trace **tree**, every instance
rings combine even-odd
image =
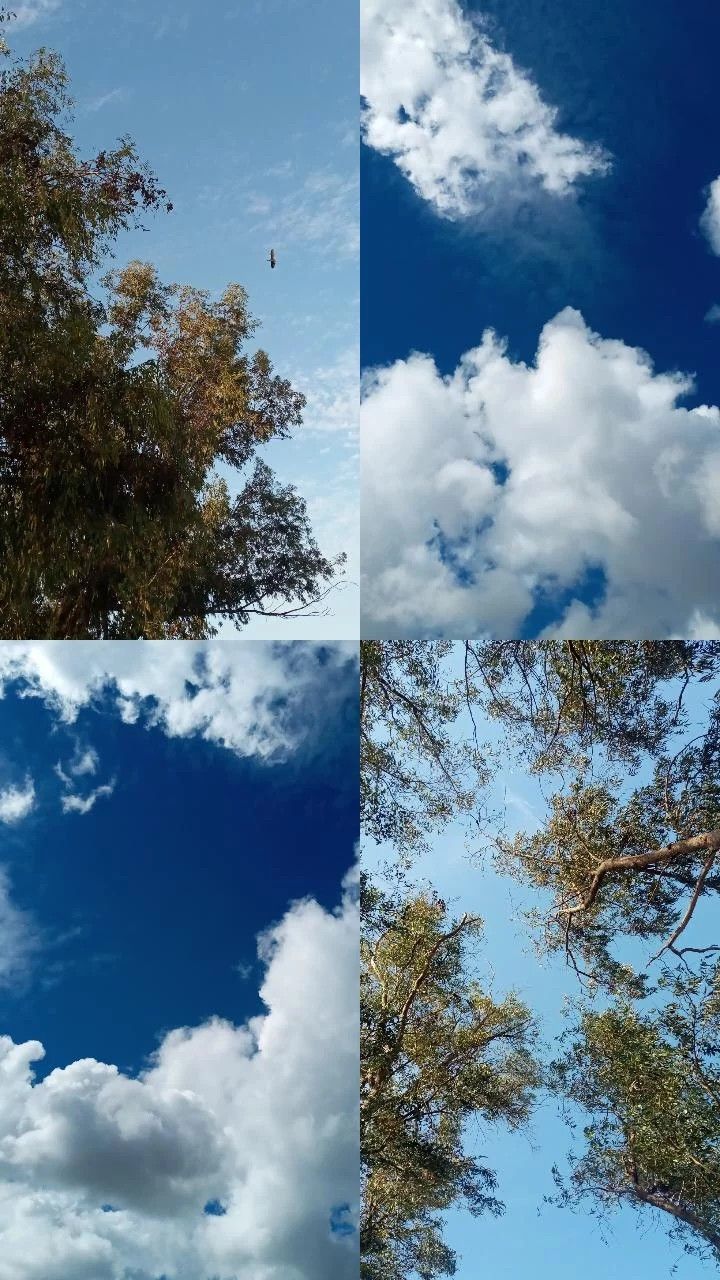
[[[170,204],[128,140],[90,160],[81,160],[61,123],[70,110],[66,73],[57,55],[42,51],[26,64],[12,61],[4,45],[5,67],[0,78],[0,631],[5,638],[203,637],[214,633],[215,619],[227,618],[241,626],[254,613],[294,613],[313,607],[325,596],[342,560],[329,562],[314,543],[303,501],[292,487],[280,485],[256,450],[271,439],[286,437],[300,422],[305,399],[273,371],[267,354],[245,350],[256,329],[243,287],[231,284],[217,302],[198,289],[162,285],[153,267],[137,262],[105,276],[103,301],[93,296],[94,281],[118,235],[146,213]],[[239,492],[234,499],[217,465],[237,470]]]
[[[586,1010],[572,1047],[554,1067],[557,1088],[589,1117],[584,1129],[586,1148],[581,1156],[573,1158],[570,1180],[563,1179],[556,1170],[560,1202],[574,1207],[589,1200],[592,1210],[599,1213],[620,1203],[660,1212],[689,1252],[704,1253],[720,1267],[720,1025],[720,990],[716,965],[698,974],[678,973],[664,977],[669,999],[661,1009],[643,1013],[623,1002],[600,1012]]]
[[[392,845],[395,855],[406,862],[426,846],[429,833],[437,830],[459,813],[469,813],[477,799],[478,788],[487,771],[477,746],[454,740],[453,728],[463,706],[462,693],[452,675],[444,671],[444,663],[453,650],[451,642],[389,641],[366,641],[361,643],[361,814],[365,837]]]
[[[660,645],[594,644],[586,658],[591,694],[589,711],[584,697],[573,702],[573,680],[564,669],[549,710],[530,734],[540,738],[531,766],[548,779],[548,817],[536,831],[496,840],[501,866],[529,886],[551,896],[551,907],[535,910],[533,918],[544,926],[544,942],[550,950],[562,949],[580,974],[612,987],[625,980],[637,992],[632,970],[612,953],[630,939],[661,943],[658,951],[647,950],[644,965],[666,953],[682,955],[681,943],[700,899],[720,891],[720,698],[710,689],[701,706],[694,696],[692,731],[686,701],[719,672],[720,646],[715,642],[692,644],[669,642],[667,653]],[[552,656],[553,670],[557,678],[557,656]]]
[[[540,641],[464,642],[464,688],[466,703],[505,726],[516,754],[522,754],[534,772],[556,771],[580,753],[592,753],[601,748],[610,759],[636,769],[644,753],[657,751],[682,718],[685,693],[691,682],[711,679],[720,669],[717,644],[711,641]]]
[[[497,824],[486,824],[486,838],[504,871],[551,898],[551,906],[531,913],[549,950],[563,949],[570,962],[608,984],[633,980],[630,970],[612,957],[612,947],[621,938],[657,939],[676,951],[700,898],[720,890],[720,700],[712,693],[696,731],[689,740],[687,701],[720,673],[720,645],[716,642],[662,642],[518,641],[514,642],[467,642],[462,646],[402,641],[365,646],[362,775],[365,833],[390,840],[405,854],[451,818],[480,811],[479,791],[492,775],[492,752],[478,746],[478,733],[492,719],[504,736],[504,754],[541,778],[548,791],[549,817],[537,831],[506,838]],[[650,771],[652,779],[633,786],[633,779]]]
[[[579,978],[585,1003],[572,1049],[555,1067],[554,1085],[571,1107],[589,1111],[586,1151],[576,1160],[559,1198],[567,1204],[587,1200],[600,1209],[626,1201],[671,1221],[687,1248],[705,1250],[717,1262],[720,1237],[718,1019],[718,944],[710,910],[720,889],[720,648],[719,642],[651,642],[519,641],[393,649],[372,655],[385,681],[366,727],[368,755],[390,742],[391,778],[400,777],[397,794],[405,806],[416,775],[445,798],[437,824],[430,804],[420,803],[424,839],[451,819],[479,810],[472,783],[487,784],[500,758],[538,777],[546,809],[536,828],[512,836],[487,819],[482,826],[498,867],[533,892],[535,905],[528,915],[544,948],[563,955]],[[439,1215],[448,1202],[424,1202],[424,1217],[398,1217],[398,1191],[388,1180],[379,1186],[405,1253],[395,1246],[396,1276],[410,1272],[417,1240],[442,1247]],[[491,720],[503,749],[478,753],[484,775],[469,768]],[[452,1028],[436,1018],[436,1053],[452,1052]],[[434,689],[448,714],[426,733]],[[441,764],[449,758],[459,772],[445,779]],[[432,1123],[432,1095],[418,1115]],[[464,777],[462,804],[453,798],[458,777]],[[429,1275],[443,1274],[438,1254]]]
[[[533,1019],[513,994],[496,1003],[473,974],[470,950],[482,933],[482,921],[465,915],[452,922],[443,903],[431,892],[393,899],[362,877],[361,1077],[361,1144],[363,1168],[362,1280],[400,1280],[414,1272],[424,1280],[455,1273],[455,1256],[442,1239],[442,1212],[459,1201],[473,1214],[502,1212],[493,1171],[466,1150],[464,1130],[468,1118],[479,1118],[487,1125],[521,1126],[528,1117],[537,1070],[528,1048]]]

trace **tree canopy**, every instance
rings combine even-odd
[[[501,1123],[514,1128],[526,1122],[538,1073],[528,1048],[533,1023],[525,1006],[512,994],[497,1002],[473,973],[472,946],[482,934],[482,921],[466,915],[450,920],[445,903],[430,893],[392,899],[363,878],[361,903],[363,912],[361,1011],[361,1142],[364,1182],[362,1229],[362,1280],[399,1280],[414,1272],[424,1280],[455,1273],[455,1255],[443,1241],[441,1211],[460,1202],[473,1214],[502,1212],[493,1170],[465,1148],[464,1128],[467,1118],[479,1118],[485,1127]]]
[[[584,1153],[573,1159],[570,1179],[564,1179],[556,1170],[561,1202],[572,1206],[589,1201],[592,1211],[601,1212],[619,1202],[660,1211],[689,1252],[701,1253],[720,1266],[720,1007],[717,965],[705,965],[700,973],[679,972],[664,977],[667,999],[660,1007],[646,1012],[628,1003],[615,1003],[602,1011],[586,1010],[566,1055],[555,1064],[557,1089],[586,1114]]]
[[[363,793],[366,838],[393,842],[393,813],[399,815],[398,862],[407,867],[449,821],[473,819],[473,835],[496,870],[519,881],[532,898],[527,924],[542,950],[565,958],[575,991],[568,1034],[572,1042],[547,1079],[573,1113],[588,1113],[585,1151],[573,1156],[572,1176],[563,1183],[560,1202],[630,1203],[644,1212],[657,1209],[690,1251],[699,1249],[718,1262],[719,1192],[717,1154],[720,1143],[717,1056],[720,1049],[717,957],[720,947],[711,909],[720,889],[720,653],[719,642],[471,641],[375,644],[364,652]],[[530,830],[506,830],[501,815],[488,812],[484,791],[506,764],[538,779],[543,812]]]
[[[407,860],[427,845],[427,835],[441,827],[459,812],[469,812],[477,794],[475,772],[484,770],[479,754],[468,750],[467,745],[453,741],[452,728],[463,705],[461,693],[443,671],[443,660],[452,652],[451,642],[387,641],[364,641],[361,645],[361,815],[365,835],[378,842],[389,842],[396,856]]]
[[[0,93],[0,633],[7,638],[185,638],[212,635],[218,619],[243,625],[253,613],[287,614],[315,608],[330,588],[342,560],[328,562],[315,543],[303,500],[293,487],[280,484],[257,451],[269,440],[287,437],[301,422],[305,398],[274,372],[266,352],[249,348],[257,328],[243,286],[230,284],[219,299],[189,286],[163,285],[152,265],[136,261],[97,280],[117,237],[147,214],[173,207],[127,138],[91,159],[81,159],[65,126],[71,107],[65,70],[57,54],[42,50],[26,63],[14,60],[3,45]],[[221,465],[237,472],[236,497],[219,471]]]

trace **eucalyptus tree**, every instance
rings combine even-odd
[[[315,609],[333,582],[341,562],[328,562],[314,542],[303,500],[292,487],[280,484],[257,451],[270,440],[288,436],[301,422],[304,398],[274,372],[266,352],[248,348],[257,329],[243,287],[231,284],[217,300],[201,290],[163,285],[152,266],[137,262],[106,276],[102,295],[96,282],[120,233],[172,205],[127,138],[89,159],[81,158],[66,128],[71,106],[66,73],[58,55],[42,50],[27,62],[15,61],[1,44],[0,94],[0,633],[6,638],[202,637],[212,634],[218,618],[243,625],[253,613],[290,613]],[[236,472],[235,497],[217,469]]]
[[[430,891],[400,898],[383,893],[363,877],[361,902],[363,914],[361,1000],[361,1143],[363,1174],[362,1280],[399,1280],[414,1273],[424,1278],[455,1274],[455,1255],[443,1239],[443,1211],[460,1203],[473,1215],[502,1212],[494,1172],[479,1155],[469,1151],[465,1133],[468,1120],[477,1119],[486,1131],[501,1124],[514,1130],[527,1121],[539,1070],[529,1049],[534,1023],[526,1007],[512,993],[496,1001],[476,975],[473,954],[482,935],[482,921],[466,914],[451,920],[445,903]]]
[[[360,759],[362,828],[364,837],[391,845],[395,856],[406,863],[427,846],[428,838],[456,816],[471,814],[486,768],[479,749],[456,736],[457,720],[464,706],[463,693],[451,668],[453,644],[446,642],[398,641],[364,641],[361,645],[361,754]]]
[[[453,818],[476,817],[495,769],[506,763],[538,779],[544,810],[532,830],[511,833],[485,820],[486,857],[530,892],[529,926],[543,949],[564,957],[582,985],[572,1050],[557,1064],[552,1081],[562,1098],[589,1113],[584,1151],[578,1154],[561,1196],[565,1203],[589,1202],[602,1209],[625,1200],[672,1223],[688,1248],[704,1250],[717,1261],[720,1122],[718,1091],[717,897],[720,886],[720,646],[719,642],[471,641],[461,644],[374,645],[364,653],[365,708],[363,748],[365,831],[392,839],[392,806],[420,817],[399,847],[406,866],[418,848]],[[426,1240],[429,1252],[443,1246],[439,1219],[450,1201],[425,1202],[425,1218],[414,1216],[387,1176],[368,1183],[372,1213],[389,1212],[396,1240],[393,1275],[411,1274],[413,1250]],[[395,951],[407,985],[413,981],[414,943]],[[399,981],[388,987],[387,1011],[397,1018],[406,990]],[[371,1008],[378,995],[364,950],[364,998]],[[452,1053],[452,1032],[439,1018],[436,1051]],[[371,922],[367,946],[382,936]],[[493,725],[494,749],[482,745]],[[416,899],[430,909],[432,891]],[[383,791],[382,770],[386,763],[390,783]],[[417,1114],[432,1119],[432,1102]],[[412,1140],[412,1123],[399,1130]]]
[[[720,990],[717,963],[707,958],[696,973],[682,968],[662,976],[663,1003],[645,1009],[621,1000],[602,1010],[586,1009],[563,1058],[554,1065],[555,1084],[565,1098],[584,1115],[584,1150],[571,1156],[571,1176],[563,1178],[556,1169],[560,1203],[576,1207],[584,1205],[597,1214],[624,1203],[644,1212],[655,1211],[690,1253],[698,1253],[720,1267]]]

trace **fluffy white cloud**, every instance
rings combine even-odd
[[[445,217],[460,218],[482,211],[490,201],[535,181],[549,193],[566,195],[580,178],[607,170],[608,158],[602,150],[558,131],[556,110],[545,103],[533,81],[516,67],[511,57],[496,50],[475,20],[454,0],[363,0],[361,7],[361,91],[367,103],[361,121],[366,144],[392,157],[419,194]]]
[[[321,724],[330,699],[335,698],[342,682],[328,676],[357,659],[353,648],[339,644],[322,648],[322,664],[319,647],[309,643],[281,644],[223,641],[204,643],[144,642],[140,644],[77,641],[70,645],[62,642],[0,642],[0,697],[11,684],[23,696],[40,696],[65,722],[72,723],[81,709],[107,693],[115,695],[117,709],[127,723],[141,721],[160,726],[169,736],[199,735],[243,755],[271,759],[287,755]]]
[[[716,255],[720,255],[720,176],[710,185],[706,207],[701,218],[701,227],[712,250]],[[707,317],[714,322],[718,317],[714,314],[716,309],[712,308]]]
[[[137,1080],[93,1059],[76,1062],[34,1082],[31,1064],[43,1056],[41,1044],[0,1041],[0,1280],[155,1280],[161,1273],[169,1280],[352,1280],[358,1268],[356,1240],[332,1230],[332,1221],[356,1212],[359,1191],[358,1108],[358,908],[349,894],[338,911],[330,914],[312,900],[297,904],[262,938],[260,952],[267,969],[261,993],[268,1012],[239,1027],[217,1019],[197,1028],[176,1030],[167,1035],[148,1068]],[[202,1212],[213,1201],[221,1213]]]
[[[590,567],[602,570],[608,582],[605,598],[594,610],[572,603],[554,634],[626,638],[686,634],[691,617],[716,627],[720,619],[720,409],[704,406],[688,410],[679,403],[693,387],[688,377],[655,373],[648,355],[619,341],[603,340],[589,330],[577,312],[567,309],[545,326],[534,365],[513,361],[494,333],[486,333],[480,346],[466,354],[453,376],[441,378],[430,356],[417,355],[368,376],[362,412],[364,628],[367,635],[518,634],[539,592],[557,601],[563,591],[574,591]]]
[[[35,800],[35,791],[33,781],[28,778],[23,787],[9,786],[0,790],[0,822],[7,824],[13,824],[19,822],[27,816],[34,806]]]

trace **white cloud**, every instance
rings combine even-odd
[[[333,259],[355,258],[359,249],[359,195],[357,173],[344,174],[327,169],[307,173],[301,184],[283,193],[249,192],[245,198],[245,206],[248,214],[259,215],[259,220],[246,229],[251,233],[262,233],[265,241],[279,249],[277,265],[281,266],[282,248],[287,245],[305,245],[321,252],[331,265]]]
[[[97,772],[99,761],[98,753],[91,747],[83,749],[76,743],[75,753],[65,769],[59,761],[55,768],[55,772],[60,779],[66,792],[61,798],[62,813],[76,813],[84,815],[91,811],[98,799],[109,796],[114,792],[115,780],[97,787],[84,796],[79,795],[75,789],[77,780],[93,775]]]
[[[331,1218],[346,1204],[356,1211],[359,1191],[358,1111],[358,907],[347,895],[340,910],[330,914],[312,900],[295,905],[263,938],[260,950],[267,971],[260,991],[268,1012],[240,1027],[218,1019],[168,1033],[147,1069],[137,1080],[92,1059],[81,1060],[34,1083],[31,1065],[44,1053],[37,1041],[15,1046],[7,1036],[0,1043],[0,1280],[155,1280],[161,1273],[169,1280],[352,1280],[358,1268],[356,1241],[331,1232]],[[204,1204],[216,1200],[226,1212],[218,1216],[203,1213]]]
[[[25,0],[25,3],[16,3],[9,5],[11,17],[10,21],[12,25],[18,28],[30,26],[55,12],[60,6],[62,0]]]
[[[111,783],[100,785],[84,797],[74,793],[65,795],[61,799],[61,805],[63,813],[73,812],[82,815],[88,814],[98,799],[112,795],[115,785],[114,779]]]
[[[111,103],[124,99],[127,95],[127,89],[120,87],[111,90],[88,101],[86,109],[92,113],[99,111]]]
[[[0,822],[7,824],[14,824],[25,818],[34,807],[35,799],[35,791],[32,779],[28,778],[23,787],[10,786],[0,790]]]
[[[305,432],[338,432],[357,433],[359,410],[359,374],[360,360],[358,347],[354,345],[340,352],[332,363],[315,368],[310,375],[299,371],[292,377],[293,385],[306,396],[307,404],[303,414]]]
[[[27,972],[31,961],[39,945],[39,933],[33,917],[16,906],[12,900],[9,876],[6,868],[0,865],[0,988],[14,986],[23,980]]]
[[[688,377],[655,373],[646,353],[591,333],[577,312],[567,309],[544,328],[534,366],[513,361],[493,333],[486,333],[480,346],[466,354],[454,375],[442,379],[430,357],[417,354],[368,376],[362,412],[363,607],[365,633],[415,635],[485,633],[517,636],[534,604],[534,592],[572,592],[591,566],[607,576],[607,595],[594,612],[577,602],[568,608],[555,634],[620,638],[685,634],[689,619],[698,613],[715,625],[720,619],[717,589],[720,558],[720,409],[703,406],[689,410],[678,403],[693,387]]]
[[[75,753],[65,769],[60,761],[55,765],[55,772],[66,788],[71,789],[74,784],[74,779],[96,774],[99,763],[99,758],[94,748],[90,747],[83,749],[77,743]]]
[[[710,185],[706,207],[701,218],[701,227],[714,254],[720,255],[720,176]],[[713,308],[707,318],[713,320],[717,318],[713,313],[715,309]]]
[[[357,659],[353,647],[338,645],[323,646],[324,665],[317,645],[298,643],[291,645],[220,640],[207,643],[152,641],[132,646],[124,642],[0,642],[0,697],[11,684],[23,696],[38,696],[67,723],[73,723],[81,708],[110,695],[119,714],[128,723],[139,721],[157,726],[170,736],[198,735],[241,754],[268,760],[284,757],[322,727],[322,716],[342,683],[328,676]]]
[[[95,774],[99,763],[97,752],[91,747],[82,751],[78,749],[75,756],[69,766],[70,773],[75,777],[80,777]]]
[[[602,150],[558,131],[556,109],[545,104],[534,82],[516,67],[511,57],[495,49],[477,21],[466,14],[456,0],[364,0],[361,9],[361,91],[367,104],[361,121],[366,144],[392,157],[421,197],[447,218],[459,218],[482,212],[491,200],[534,181],[551,194],[566,195],[579,178],[608,170],[608,158]]]

